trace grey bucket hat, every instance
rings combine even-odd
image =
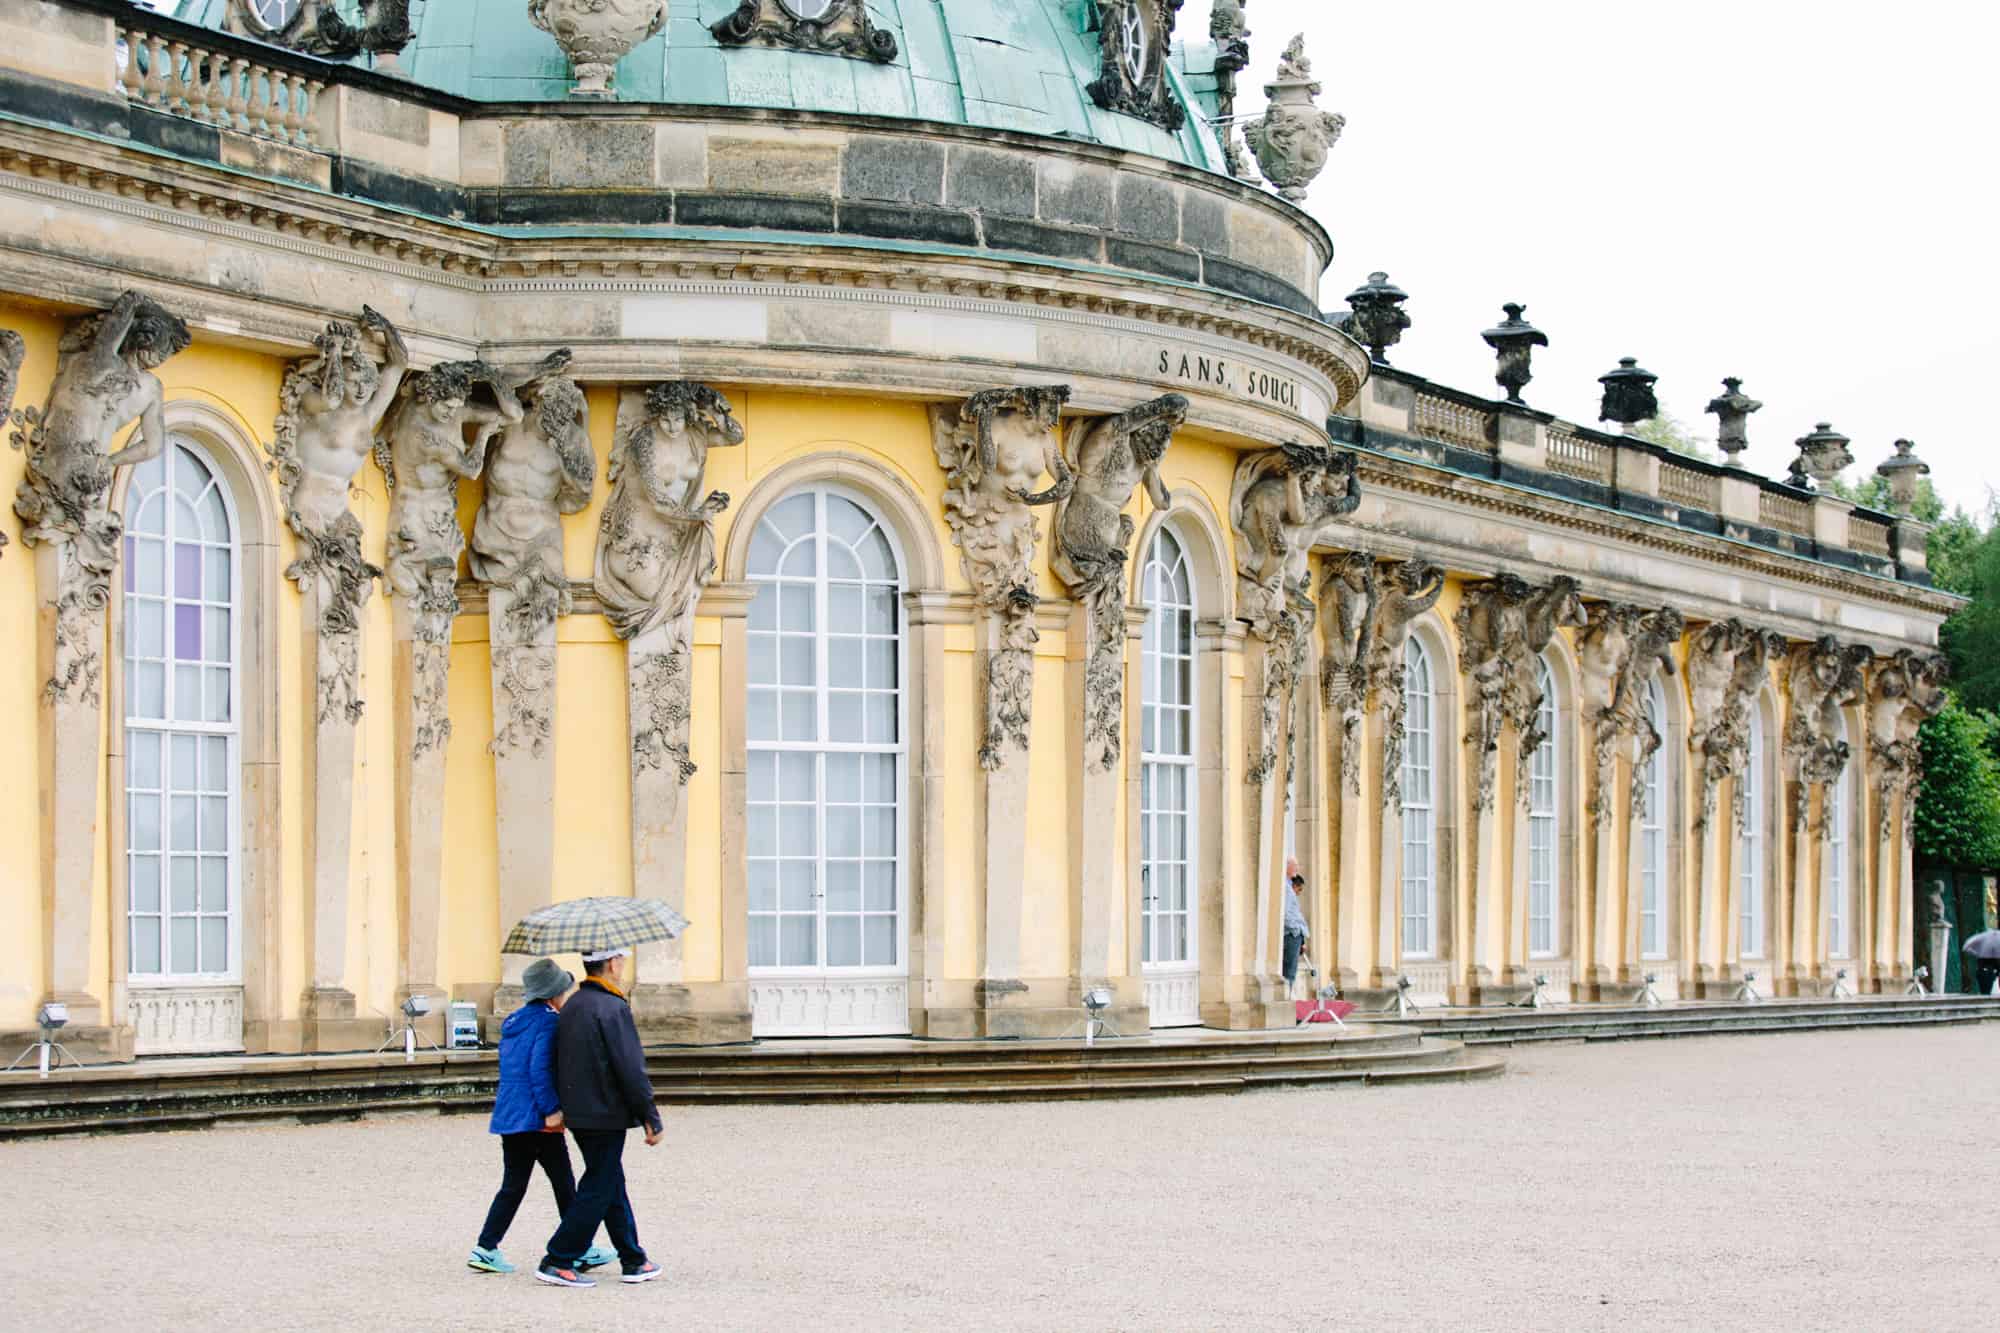
[[[531,1002],[549,1000],[566,993],[574,983],[573,975],[548,958],[538,958],[525,969],[522,982],[524,1000]]]

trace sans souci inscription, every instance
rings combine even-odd
[[[1302,395],[1300,381],[1223,358],[1172,349],[1161,349],[1156,365],[1158,374],[1186,383],[1218,389],[1231,395],[1280,407],[1296,413],[1300,410]]]

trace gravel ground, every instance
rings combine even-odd
[[[2000,1097],[2000,1027],[1730,1037],[1517,1050],[1506,1078],[1467,1086],[1273,1091],[1235,1097],[1116,1102],[670,1110],[667,1143],[627,1150],[640,1233],[668,1280],[568,1292],[536,1284],[525,1270],[555,1220],[539,1181],[505,1247],[524,1271],[497,1278],[461,1266],[498,1175],[498,1150],[476,1118],[435,1116],[0,1145],[0,1247],[17,1262],[0,1327],[455,1329],[594,1328],[1041,1329],[1388,1326],[1426,1328],[1956,1328],[1990,1295],[2000,1236],[1983,1211],[2000,1182],[1990,1155]]]

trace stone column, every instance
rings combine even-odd
[[[98,833],[102,661],[105,636],[104,612],[112,569],[93,570],[81,559],[77,541],[43,541],[34,544],[38,612],[37,663],[43,686],[40,712],[42,881],[40,898],[49,917],[45,933],[45,964],[49,999],[66,1004],[76,1029],[101,1029],[107,1019],[98,997],[89,990],[91,944],[96,932],[94,917],[94,872]]]
[[[1500,814],[1498,810],[1497,768],[1504,761],[1496,721],[1492,752],[1484,752],[1475,725],[1467,736],[1474,779],[1465,785],[1468,796],[1465,844],[1470,861],[1468,904],[1469,913],[1468,932],[1472,954],[1466,978],[1476,998],[1499,982],[1506,960],[1506,890],[1500,858]],[[1383,851],[1385,860],[1392,855],[1385,824]]]
[[[1615,819],[1618,772],[1628,766],[1615,762],[1608,771],[1600,770],[1592,808],[1583,822],[1585,861],[1591,867],[1588,908],[1580,901],[1577,910],[1592,912],[1592,953],[1588,970],[1581,979],[1593,998],[1604,998],[1603,992],[1617,983],[1621,933],[1621,916],[1634,917],[1626,908],[1626,898],[1639,892],[1641,837],[1637,819],[1625,821],[1625,857],[1619,857],[1619,832]],[[1628,787],[1639,783],[1638,774],[1631,774]],[[1635,952],[1623,955],[1628,963],[1637,956]]]
[[[1331,906],[1331,918],[1317,932],[1333,953],[1321,963],[1323,983],[1338,984],[1344,992],[1361,984],[1357,963],[1366,955],[1361,949],[1370,914],[1370,899],[1377,890],[1369,883],[1367,854],[1369,838],[1363,791],[1367,773],[1381,774],[1380,727],[1369,727],[1365,719],[1351,737],[1338,724],[1338,713],[1329,713],[1325,766],[1329,830],[1333,843],[1330,861],[1332,882],[1326,900]],[[1386,817],[1388,807],[1385,799],[1381,807]],[[1382,791],[1379,775],[1374,790]]]
[[[1124,761],[1125,680],[1128,642],[1134,637],[1122,596],[1079,600],[1068,623],[1065,668],[1066,725],[1071,772],[1069,817],[1071,952],[1072,1003],[1080,1005],[1083,992],[1098,985],[1111,986],[1117,998],[1111,1021],[1117,1031],[1143,1031],[1148,1024],[1141,978],[1112,948],[1116,918],[1128,899],[1126,877],[1116,873],[1123,830],[1117,817],[1120,779]],[[1144,626],[1144,612],[1138,612],[1137,626]]]
[[[948,903],[964,891],[964,883],[949,870],[948,842],[966,831],[946,826],[944,796],[948,781],[962,780],[962,773],[948,765],[950,712],[941,701],[947,696],[947,637],[950,627],[971,624],[970,599],[937,590],[918,590],[904,594],[908,648],[909,786],[911,813],[909,959],[913,1034],[918,1037],[963,1037],[975,1035],[971,1015],[971,978],[946,976]]]
[[[1400,962],[1403,818],[1399,773],[1393,780],[1390,771],[1392,758],[1386,727],[1372,728],[1365,741],[1370,770],[1379,774],[1384,794],[1378,820],[1373,950],[1362,948],[1363,932],[1359,925],[1350,933],[1356,945],[1352,958],[1371,957],[1366,984],[1369,988],[1392,988]],[[1435,887],[1439,904],[1451,887],[1441,883]],[[1347,803],[1343,801],[1342,810],[1344,822]]]
[[[395,798],[396,848],[395,862],[399,926],[399,1001],[421,994],[434,1002],[434,1014],[427,1024],[442,1033],[444,989],[438,984],[447,743],[452,730],[447,697],[452,614],[433,612],[400,597],[394,603],[394,689],[397,749]],[[503,931],[516,919],[504,917],[506,879],[503,865]],[[507,955],[515,980],[524,961]]]
[[[305,1051],[353,1049],[363,1044],[381,1025],[357,1018],[356,997],[345,985],[351,887],[351,864],[357,730],[364,706],[358,690],[361,635],[358,611],[369,590],[365,582],[343,588],[302,561],[292,567],[301,582],[304,660],[315,663],[314,675],[305,682],[307,726],[303,757],[305,821],[306,909],[304,914],[308,981],[302,1012],[302,1040]]]
[[[1813,804],[1813,783],[1795,778],[1787,778],[1787,837],[1789,865],[1789,891],[1780,894],[1779,940],[1789,943],[1782,975],[1783,994],[1796,995],[1812,976],[1815,957],[1817,887],[1814,880],[1817,867],[1814,855]]]
[[[1694,825],[1692,851],[1696,871],[1695,910],[1685,915],[1680,933],[1680,983],[1683,996],[1713,998],[1726,979],[1723,963],[1728,935],[1726,918],[1730,901],[1723,882],[1725,845],[1734,828],[1725,811],[1711,811]]]
[[[979,678],[987,683],[988,725],[977,786],[982,893],[979,926],[980,973],[974,997],[983,1036],[1023,1035],[1022,1019],[1004,1012],[1011,1006],[1019,1010],[1028,991],[1020,976],[1020,947],[1030,771],[1029,744],[1037,633],[1032,605],[1020,612],[989,612],[978,619],[979,649],[975,657]]]
[[[1247,748],[1241,726],[1240,699],[1232,697],[1232,682],[1244,660],[1246,639],[1242,623],[1203,619],[1197,626],[1197,676],[1200,704],[1196,711],[1200,827],[1195,909],[1198,914],[1202,1021],[1205,1026],[1225,1029],[1237,1026],[1241,1008],[1232,1000],[1232,979],[1238,975],[1232,941],[1242,929],[1243,902],[1236,890],[1239,864],[1229,845],[1229,835],[1241,813],[1235,785],[1241,781],[1241,757]]]
[[[494,585],[487,591],[494,733],[490,748],[495,768],[495,807],[499,886],[500,928],[503,933],[526,915],[551,901],[554,877],[556,751],[555,740],[557,618],[519,613],[520,594],[511,587]],[[503,953],[501,985],[492,1002],[496,1022],[521,1005],[520,976],[530,958]]]

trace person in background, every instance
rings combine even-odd
[[[540,1166],[554,1193],[559,1213],[566,1213],[574,1200],[576,1188],[555,1087],[555,1043],[559,1012],[573,981],[572,975],[545,957],[529,965],[522,977],[523,1002],[502,1024],[499,1052],[499,1082],[488,1132],[502,1137],[503,1178],[477,1242],[466,1262],[470,1269],[504,1274],[515,1270],[498,1249],[527,1192],[536,1166]],[[597,1267],[610,1262],[616,1253],[596,1245],[578,1261],[581,1268]]]
[[[1289,995],[1297,977],[1301,956],[1307,952],[1308,924],[1302,909],[1299,894],[1306,882],[1295,859],[1288,859],[1285,873],[1283,941],[1283,976]]]
[[[587,1243],[601,1222],[618,1254],[624,1284],[649,1282],[662,1274],[640,1246],[626,1185],[622,1157],[628,1129],[642,1126],[647,1147],[659,1144],[664,1131],[625,988],[629,950],[613,949],[583,954],[586,978],[561,1012],[557,1034],[557,1088],[565,1123],[576,1138],[585,1163],[584,1176],[534,1275],[544,1283],[567,1287],[592,1287],[596,1283],[581,1273]]]

